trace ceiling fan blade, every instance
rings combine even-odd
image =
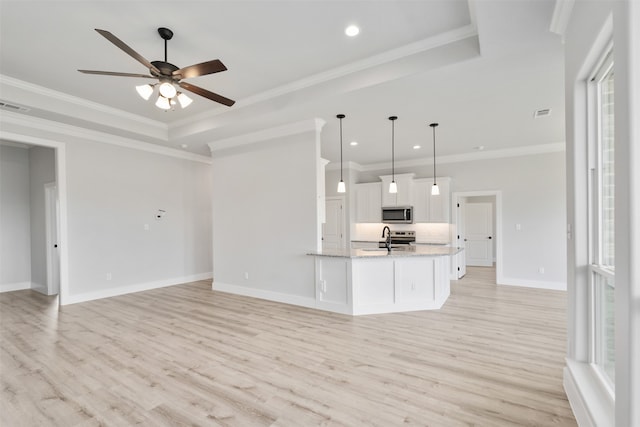
[[[122,41],[114,35],[108,31],[99,29],[94,29],[96,31],[119,48],[145,66],[156,73],[161,74],[160,70],[157,68],[146,59],[135,51]]]
[[[219,60],[217,59],[193,65],[181,68],[182,69],[177,70],[172,73],[173,76],[179,76],[179,78],[184,79],[225,71],[227,70],[226,66]]]
[[[178,82],[179,86],[184,89],[204,97],[227,106],[232,106],[236,101],[227,98],[215,93],[209,91],[200,87],[184,82]]]
[[[154,79],[155,77],[151,75],[137,74],[133,73],[111,72],[107,71],[85,70],[77,70],[80,72],[86,74],[104,75],[113,76],[131,77],[150,78]]]

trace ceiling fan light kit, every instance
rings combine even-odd
[[[200,87],[181,81],[184,79],[211,74],[228,70],[226,66],[218,59],[180,68],[167,61],[167,43],[173,36],[173,32],[169,28],[160,27],[157,32],[164,41],[164,61],[149,61],[143,57],[111,33],[104,30],[96,29],[96,31],[116,46],[149,69],[149,75],[128,73],[88,70],[77,70],[81,73],[114,76],[158,79],[158,83],[135,86],[137,92],[144,100],[149,100],[158,85],[158,97],[155,103],[157,107],[166,111],[179,103],[181,108],[185,108],[192,103],[192,99],[183,93],[179,91],[177,87],[196,94],[226,106],[231,106],[236,102]]]

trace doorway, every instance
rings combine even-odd
[[[456,232],[454,236],[457,246],[465,249],[456,256],[458,277],[464,276],[467,267],[489,268],[491,272],[495,271],[495,283],[502,283],[502,244],[501,221],[502,200],[500,191],[472,191],[470,192],[454,192],[452,196],[454,213],[453,218]]]
[[[44,178],[40,162],[33,167],[37,177],[38,185],[32,188],[33,201],[41,206],[42,219],[35,222],[35,234],[42,242],[42,251],[36,254],[35,264],[39,266],[35,273],[32,270],[30,287],[46,294],[58,294],[56,301],[57,306],[64,305],[68,299],[68,252],[66,247],[67,235],[66,174],[66,148],[64,143],[56,141],[25,135],[0,130],[0,142],[34,148],[51,148],[54,153],[51,160],[54,175]],[[54,251],[49,253],[49,240],[52,240]],[[55,190],[50,184],[55,181]],[[32,252],[32,264],[34,255]]]

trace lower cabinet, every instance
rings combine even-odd
[[[438,309],[446,302],[450,292],[449,269],[450,256],[346,258],[317,256],[316,261],[316,307],[323,310],[355,315]]]

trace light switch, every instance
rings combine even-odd
[[[144,224],[144,229],[145,231],[149,231],[150,227],[149,228],[149,224]]]

